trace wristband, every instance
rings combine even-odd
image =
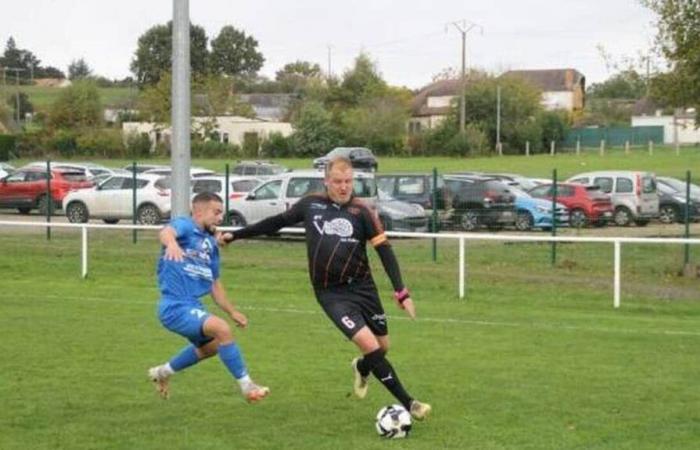
[[[410,298],[410,294],[407,288],[404,287],[402,290],[394,292],[394,297],[399,304],[403,304],[403,303],[406,299]]]

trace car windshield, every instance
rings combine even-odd
[[[355,178],[353,183],[353,187],[354,193],[357,197],[374,197],[377,191],[376,184],[374,178]]]
[[[529,197],[532,196],[520,188],[518,187],[513,186],[509,186],[509,191],[518,197]]]
[[[680,193],[685,194],[686,190],[686,183],[680,180],[669,178],[664,178],[659,180],[659,187],[664,186],[670,187],[674,191]],[[700,196],[700,187],[696,185],[691,183],[690,186],[690,192],[691,196],[695,197]]]

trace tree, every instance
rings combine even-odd
[[[28,113],[29,114],[34,113],[34,108],[32,104],[29,99],[29,96],[24,92],[19,92],[19,95],[12,94],[7,97],[6,103],[10,108],[13,112],[13,117],[17,117],[17,101],[19,98],[19,118],[24,119]]]
[[[245,75],[249,76],[254,75],[259,71],[263,64],[264,60],[263,54],[257,51],[258,42],[252,36],[248,36],[243,32],[238,30],[232,26],[228,25],[222,28],[219,33],[211,42],[211,53],[209,57],[209,67],[212,72],[216,74],[223,74],[232,76],[241,75]]]
[[[294,124],[295,130],[292,136],[293,145],[297,156],[319,156],[324,154],[333,148],[339,145],[340,141],[339,133],[333,123],[331,113],[326,110],[321,103],[313,101],[305,104],[301,109],[298,117]]]
[[[639,99],[645,97],[647,86],[647,81],[635,70],[630,68],[617,73],[601,83],[594,83],[588,88],[587,97],[594,99],[598,98],[611,99]]]
[[[677,107],[695,106],[700,111],[700,10],[697,0],[641,0],[642,4],[648,7],[658,14],[658,28],[657,41],[659,49],[668,61],[670,65],[670,71],[655,78],[652,84],[652,90],[656,99]],[[700,124],[700,113],[696,118],[696,122]]]
[[[136,79],[139,86],[156,85],[163,74],[172,70],[172,20],[166,24],[153,26],[138,38],[137,50],[131,63],[130,68]],[[202,27],[190,24],[190,63],[193,75],[203,74],[207,73],[207,39],[205,31]]]
[[[0,58],[0,66],[14,68],[22,69],[26,72],[20,75],[25,79],[29,77],[32,71],[40,66],[40,60],[30,51],[18,48],[13,37],[10,37],[7,42],[2,58]]]
[[[101,125],[103,120],[102,116],[103,112],[98,89],[94,82],[85,80],[81,80],[74,83],[70,86],[62,90],[60,95],[53,104],[49,107],[49,124],[55,128],[63,128],[67,129],[78,128],[86,128],[97,127]]]
[[[321,69],[318,64],[300,60],[287,64],[280,70],[276,72],[275,80],[282,85],[282,91],[287,92],[298,92],[303,91],[311,80],[319,80],[321,77]]]
[[[84,59],[80,58],[71,62],[68,67],[68,78],[73,81],[87,78],[91,75],[92,71]]]
[[[342,81],[339,85],[331,88],[331,92],[328,100],[338,108],[353,107],[357,106],[371,98],[382,96],[387,89],[387,85],[379,73],[375,64],[366,53],[362,53],[356,58],[354,67],[344,73]]]

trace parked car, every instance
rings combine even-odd
[[[483,176],[493,178],[503,182],[510,186],[514,186],[519,188],[523,191],[526,191],[535,187],[539,184],[533,180],[521,175],[510,173],[484,173]]]
[[[426,209],[433,209],[432,205],[433,201],[433,174],[405,173],[383,173],[375,175],[378,190],[382,191],[394,198],[398,200],[419,205]],[[437,180],[438,192],[438,209],[445,209],[445,194],[443,177],[439,175]]]
[[[70,192],[64,199],[65,213],[69,221],[73,223],[84,223],[91,219],[101,219],[106,223],[113,224],[122,219],[133,219],[133,201],[134,179],[133,175],[114,175],[91,189],[84,189]],[[170,178],[154,174],[137,174],[136,179],[136,216],[138,224],[155,225],[170,217],[171,209]]]
[[[166,169],[171,167],[167,165],[145,164],[141,164],[137,163],[136,168],[136,173],[142,173],[149,170],[156,169]],[[133,164],[128,164],[121,169],[126,170],[132,172],[134,167],[133,168]]]
[[[192,189],[193,195],[203,192],[210,192],[218,194],[225,202],[225,188],[226,178],[223,176],[205,176],[193,178],[192,183]],[[230,200],[241,198],[243,197],[254,188],[261,183],[262,179],[248,176],[230,176],[228,194]]]
[[[324,156],[317,158],[313,160],[313,167],[319,169],[324,168],[331,159],[338,157],[347,157],[351,162],[353,167],[361,170],[376,171],[378,168],[378,161],[370,149],[362,147],[336,147]]]
[[[377,197],[374,201],[381,222],[385,230],[390,231],[425,232],[429,231],[429,218],[424,208],[417,204],[408,203],[394,198],[380,189],[377,189]]]
[[[685,182],[673,178],[665,177],[657,177],[657,187],[660,201],[659,212],[659,220],[664,223],[668,224],[678,222],[684,223],[686,215],[687,191],[687,187]],[[697,221],[700,217],[700,187],[691,183],[690,190],[689,221]]]
[[[534,228],[551,229],[553,225],[552,201],[534,197],[525,191],[519,188],[511,186],[509,189],[515,196],[516,219],[515,224],[515,228],[520,231],[528,231]],[[557,227],[568,226],[569,218],[569,211],[567,207],[558,201],[555,213]]]
[[[253,160],[249,161],[238,161],[231,171],[232,174],[243,176],[267,177],[281,174],[288,171],[287,167],[265,160]]]
[[[49,207],[49,197],[47,193],[48,172],[37,167],[30,167],[18,170],[12,174],[7,176],[0,181],[0,208],[17,208],[21,214],[27,214],[33,209],[38,209],[41,215],[46,215]],[[61,209],[64,197],[72,190],[93,187],[94,183],[88,179],[83,172],[77,172],[64,169],[51,169],[50,193],[52,211]]]
[[[574,183],[557,183],[557,202],[566,206],[569,210],[569,226],[579,228],[591,224],[597,226],[604,226],[613,218],[613,205],[608,195],[602,192],[599,186],[589,185],[585,185]],[[529,194],[536,198],[546,199],[551,203],[553,195],[553,189],[552,184],[543,184],[528,191]]]
[[[94,180],[98,177],[107,174],[113,174],[113,169],[97,164],[92,163],[72,162],[64,162],[56,161],[54,162],[50,162],[51,169],[60,169],[73,172],[82,172],[88,180]],[[23,166],[26,168],[31,168],[46,169],[47,165],[47,161],[35,161]]]
[[[147,174],[153,174],[162,176],[166,176],[170,177],[172,174],[172,169],[169,165],[165,167],[157,168],[153,168],[146,170],[140,173]],[[215,175],[216,173],[212,170],[195,167],[191,167],[190,170],[190,177],[195,178],[199,177]]]
[[[232,200],[229,204],[229,215],[230,223],[235,226],[243,226],[255,223],[268,217],[287,210],[301,198],[310,193],[323,191],[325,187],[323,182],[324,178],[324,172],[316,170],[304,170],[284,173],[269,179],[255,188],[245,197]],[[356,172],[354,178],[354,192],[355,196],[373,201],[376,197],[376,186],[375,181],[371,174]]]
[[[1,179],[12,173],[16,170],[13,166],[9,164],[4,162],[0,162],[0,179]]]
[[[515,197],[510,191],[509,187],[500,181],[479,176],[445,175],[444,179],[448,200],[452,206],[447,219],[453,224],[466,231],[474,231],[485,225],[491,229],[500,229],[506,226],[514,226],[516,217],[515,204]]]
[[[651,219],[659,216],[659,198],[657,192],[655,175],[649,172],[629,171],[599,171],[579,174],[568,179],[567,182],[583,184],[591,184],[599,186],[603,192],[610,195],[614,207],[613,220],[617,226],[627,226],[634,222],[639,226],[645,226]]]

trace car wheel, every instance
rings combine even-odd
[[[89,214],[86,206],[83,202],[75,201],[66,206],[66,216],[71,223],[84,223],[88,222]]]
[[[469,211],[464,212],[460,217],[460,224],[462,229],[466,231],[476,231],[479,227],[479,221],[477,213],[473,211]]]
[[[19,213],[25,215],[29,214],[31,210],[31,208],[27,207],[22,207],[18,208]]]
[[[385,231],[389,231],[392,230],[393,226],[392,219],[388,217],[384,216],[380,216],[380,220],[383,227]]]
[[[534,219],[530,213],[526,211],[520,211],[517,215],[515,223],[515,228],[519,231],[528,231],[532,229],[534,223]]]
[[[614,213],[613,219],[616,225],[621,226],[629,226],[632,219],[631,216],[631,212],[625,207],[618,207]]]
[[[140,224],[147,225],[156,225],[160,223],[162,219],[160,212],[156,206],[149,204],[147,204],[140,207],[137,212],[137,220]]]
[[[109,224],[117,224],[120,220],[121,219],[109,218],[104,218],[106,219],[102,219],[104,223]]]
[[[240,214],[235,212],[231,212],[228,217],[228,221],[232,227],[245,227],[247,223],[246,222],[245,218]]]
[[[39,212],[40,215],[46,216],[48,211],[49,203],[49,201],[47,195],[42,195],[37,201],[37,208]],[[57,210],[55,202],[51,205],[52,215]]]
[[[587,222],[587,218],[585,212],[581,209],[574,209],[570,214],[570,223],[571,227],[577,228],[581,228],[586,226]]]
[[[670,205],[662,205],[659,210],[659,219],[662,223],[666,224],[670,224],[675,223],[678,219],[679,215],[675,207]]]

